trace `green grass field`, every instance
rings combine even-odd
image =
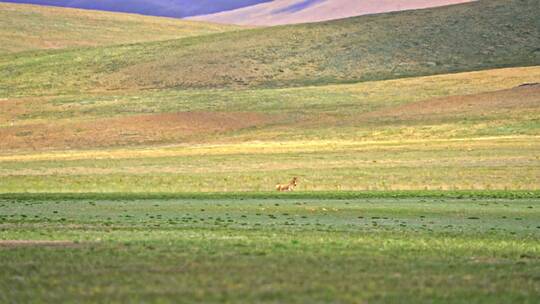
[[[320,194],[284,195],[211,195],[139,197],[135,195],[26,196],[4,195],[0,200],[0,302],[148,302],[277,302],[304,303],[308,302],[395,303],[536,303],[540,292],[540,208],[538,192],[494,192],[451,194],[443,192],[411,192],[392,198],[393,192],[367,195]]]

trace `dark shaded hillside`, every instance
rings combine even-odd
[[[76,51],[39,53],[28,56],[0,56],[0,95],[54,94],[107,89],[170,88],[281,87],[342,83],[485,69],[497,67],[540,65],[540,0],[493,0],[440,8],[366,16],[321,23],[248,30],[155,43],[136,44],[117,47],[86,49]]]

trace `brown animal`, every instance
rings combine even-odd
[[[277,184],[276,186],[276,190],[281,192],[288,191],[293,191],[296,186],[297,186],[298,182],[298,178],[296,177],[295,177],[287,184]]]

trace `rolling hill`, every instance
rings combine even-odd
[[[100,91],[169,88],[185,89],[204,88],[269,88],[346,83],[438,74],[503,67],[536,65],[540,63],[540,2],[533,0],[492,0],[438,8],[358,17],[320,23],[243,30],[167,41],[85,49],[38,52],[28,56],[17,54],[0,56],[0,96],[15,96],[65,94]]]
[[[191,19],[227,24],[256,25],[277,25],[324,21],[362,15],[381,13],[396,11],[418,9],[470,2],[475,0],[382,0],[365,0],[363,1],[351,0],[277,0],[275,1],[245,7],[230,11],[226,11],[202,16],[191,17]]]
[[[98,46],[151,41],[168,40],[197,35],[222,32],[228,30],[236,29],[237,27],[164,18],[148,17],[136,15],[49,7],[30,5],[0,3],[0,54],[7,53],[43,49],[59,49],[71,47]]]
[[[111,92],[64,96],[9,98],[0,102],[0,151],[12,151],[82,149],[180,144],[215,143],[293,140],[303,141],[364,140],[378,140],[460,138],[487,136],[540,135],[539,121],[540,107],[540,86],[519,87],[520,84],[533,82],[540,78],[540,67],[526,67],[483,71],[351,84],[278,89],[228,90],[162,90]]]

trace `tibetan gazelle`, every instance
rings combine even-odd
[[[279,191],[293,191],[296,186],[297,186],[298,179],[299,178],[295,177],[287,184],[277,184],[276,186],[276,190]]]

